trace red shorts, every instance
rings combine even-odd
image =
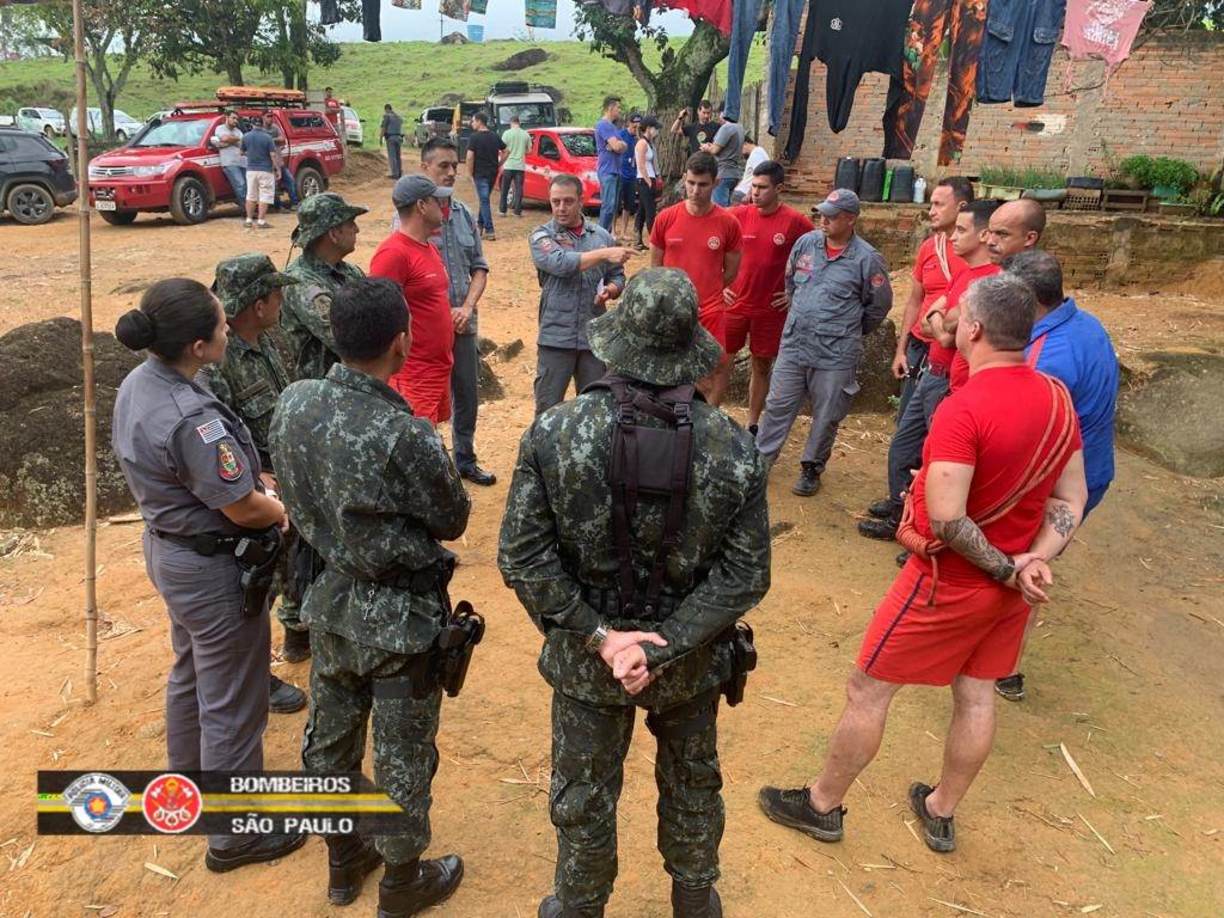
[[[411,408],[415,416],[427,419],[436,426],[451,417],[450,390],[450,377],[449,372],[444,376],[435,372],[426,378],[416,375],[409,376],[398,374],[392,378],[391,384],[404,398]]]
[[[941,578],[935,596],[935,605],[928,605],[932,579],[913,558],[904,567],[877,608],[865,634],[856,665],[867,675],[885,682],[905,684],[949,685],[958,674],[980,679],[998,679],[1011,675],[1017,662],[1030,609],[1019,592],[991,581],[973,584],[950,583]]]
[[[728,354],[736,354],[743,348],[746,342],[750,344],[750,352],[754,357],[769,358],[776,358],[778,354],[783,330],[788,314],[786,310],[761,311],[750,315],[733,312],[726,313],[724,324],[725,333],[724,347]]]
[[[701,325],[714,336],[724,351],[728,351],[725,344],[726,314],[726,308],[721,303],[715,306],[699,307],[698,318]]]

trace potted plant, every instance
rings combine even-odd
[[[1191,163],[1167,157],[1158,157],[1153,161],[1152,176],[1152,194],[1162,201],[1181,198],[1187,194],[1199,178],[1197,169]]]

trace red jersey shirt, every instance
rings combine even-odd
[[[427,242],[421,243],[400,232],[395,232],[384,240],[375,252],[370,265],[370,276],[388,278],[401,286],[410,311],[412,341],[409,356],[404,366],[390,381],[391,386],[403,395],[418,416],[427,417],[436,425],[450,417],[449,396],[454,334],[449,299],[449,282],[444,262],[437,248]]]
[[[967,503],[967,515],[973,519],[1002,499],[1021,481],[1048,427],[1052,411],[1058,411],[1053,430],[1068,422],[1075,425],[1073,444],[1067,458],[1082,445],[1075,411],[1063,417],[1064,408],[1053,401],[1047,378],[1026,365],[985,368],[972,376],[964,388],[944,400],[935,414],[923,450],[923,465],[913,484],[914,526],[927,539],[933,536],[926,505],[926,479],[931,463],[942,461],[975,466]],[[1011,555],[1027,551],[1041,526],[1045,504],[1066,463],[1064,458],[1035,488],[1031,489],[1009,513],[982,528],[990,544]],[[940,579],[964,584],[990,581],[989,575],[954,551],[946,549],[938,555]],[[917,559],[928,573],[931,562]]]
[[[656,218],[650,239],[651,245],[664,251],[663,265],[684,270],[697,290],[700,314],[723,309],[723,261],[726,253],[740,250],[742,243],[741,223],[727,210],[715,204],[707,214],[699,217],[691,215],[683,201],[663,210]]]
[[[910,332],[925,343],[932,341],[921,328],[921,321],[930,307],[939,297],[944,296],[959,273],[968,267],[966,262],[954,253],[949,242],[946,248],[946,257],[949,273],[945,275],[936,248],[936,236],[941,234],[932,234],[921,244],[917,253],[912,275],[914,282],[922,285],[924,293],[917,320]]]
[[[730,212],[739,223],[742,234],[743,255],[737,276],[731,287],[737,299],[728,309],[729,313],[750,317],[775,313],[770,303],[773,297],[784,289],[784,270],[791,249],[798,238],[814,229],[812,221],[795,209],[783,205],[767,216],[752,204],[733,207]]]
[[[971,284],[978,279],[999,273],[1002,269],[993,263],[972,267],[961,260],[962,267],[953,280],[946,293],[946,303],[942,311],[946,315],[951,309],[956,308],[961,297]],[[949,372],[955,358],[959,357],[963,364],[965,359],[959,355],[955,347],[945,347],[936,340],[932,339],[929,346],[927,361],[929,365],[943,368],[945,374]],[[963,367],[967,378],[967,362]],[[928,308],[924,299],[923,310]],[[925,316],[925,311],[919,318]]]

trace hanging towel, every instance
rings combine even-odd
[[[1065,28],[1061,43],[1068,48],[1070,57],[1074,59],[1097,57],[1104,59],[1110,66],[1116,66],[1129,56],[1132,45],[1143,20],[1153,5],[1149,0],[1068,0]]]
[[[529,27],[554,29],[556,25],[557,0],[525,0],[525,24]]]
[[[320,23],[323,25],[331,25],[340,23],[342,20],[338,0],[320,0]]]
[[[380,0],[362,0],[362,11],[363,37],[366,42],[381,42],[380,7]]]
[[[659,0],[654,5],[659,8],[670,8],[684,11],[694,20],[702,19],[713,25],[723,34],[730,36],[732,29],[732,0]]]
[[[468,0],[468,9],[469,13],[482,14],[482,15],[487,13],[488,0]]]

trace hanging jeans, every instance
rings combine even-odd
[[[947,31],[950,43],[949,72],[938,164],[948,165],[960,159],[976,86],[978,62],[986,21],[986,0],[915,0],[905,43],[902,79],[890,79],[888,102],[883,121],[885,140],[883,155],[886,159],[910,160],[917,139],[941,46]]]
[[[1030,107],[1043,105],[1047,77],[1054,50],[1062,31],[1066,9],[1066,0],[991,0],[977,73],[977,100],[981,103],[1000,103],[1013,102],[1018,107]]]
[[[769,93],[768,131],[772,135],[777,135],[788,92],[791,66],[803,8],[806,0],[775,0],[772,27],[769,37],[768,85]],[[731,39],[735,40],[735,31]]]
[[[380,0],[362,0],[363,37],[366,42],[381,42]]]
[[[739,0],[733,4],[732,28],[728,64],[727,87],[725,99],[724,115],[730,119],[738,121],[740,113],[743,79],[752,42],[759,19],[761,0]],[[757,129],[753,126],[754,136]]]

